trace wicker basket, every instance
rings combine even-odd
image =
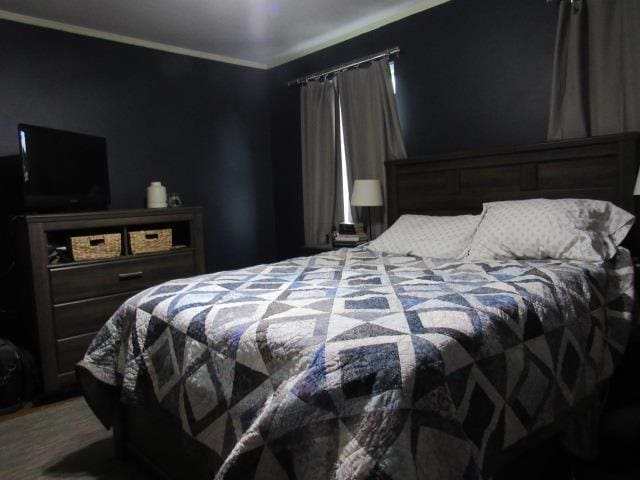
[[[157,252],[170,250],[172,247],[172,230],[170,229],[164,229],[137,231],[129,231],[129,237],[131,252],[134,254]]]
[[[121,255],[122,246],[120,233],[114,233],[112,234],[107,234],[69,237],[72,258],[76,261],[104,259],[117,257]]]

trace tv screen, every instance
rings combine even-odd
[[[106,144],[106,140],[101,137],[64,131],[30,125],[18,124],[20,152],[24,181],[24,207],[28,209],[54,209],[107,208],[110,198]]]

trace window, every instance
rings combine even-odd
[[[340,103],[338,99],[339,107],[339,129],[340,141],[341,163],[340,162],[342,185],[343,211],[343,223],[353,223],[350,204],[350,184],[348,175],[345,144],[344,139],[343,126],[342,111]]]
[[[338,100],[339,104],[339,128],[340,142],[341,160],[340,164],[342,184],[343,212],[343,223],[353,223],[351,212],[350,199],[350,187],[351,183],[348,176],[346,152],[344,138],[343,124],[342,111],[339,98]],[[390,62],[389,64],[394,95],[396,94],[396,83],[394,63]]]

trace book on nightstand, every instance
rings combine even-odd
[[[362,223],[340,223],[338,227],[338,234],[345,235],[356,235],[367,236],[365,231]]]
[[[366,244],[367,242],[368,241],[356,242],[346,242],[334,241],[332,244],[333,248],[341,248],[345,247],[347,248],[351,248]]]
[[[354,247],[365,243],[368,241],[368,237],[364,230],[362,223],[351,224],[349,223],[340,223],[338,229],[334,234],[332,243],[334,247]]]

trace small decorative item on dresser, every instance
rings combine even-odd
[[[121,233],[112,233],[108,234],[70,237],[69,241],[72,258],[76,261],[105,259],[117,257],[121,255],[122,248],[121,239]]]
[[[164,229],[137,231],[129,231],[129,240],[132,254],[149,253],[167,251],[172,248],[172,229],[168,228],[169,229]]]
[[[165,188],[160,181],[152,181],[150,185],[147,188],[147,208],[167,208],[167,193]]]
[[[174,193],[169,196],[168,201],[168,205],[170,208],[174,208],[181,207],[182,205],[182,201],[180,197],[177,193]]]

